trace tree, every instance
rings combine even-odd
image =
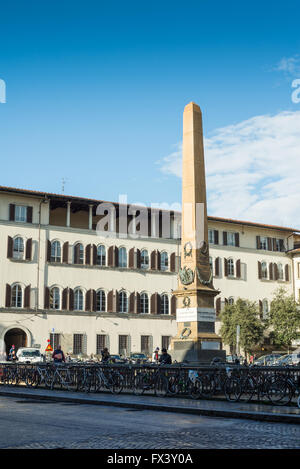
[[[221,315],[222,326],[220,332],[224,343],[232,347],[236,348],[237,342],[237,326],[240,325],[240,347],[244,350],[246,355],[250,352],[255,345],[262,341],[264,332],[266,328],[266,322],[261,320],[259,316],[259,308],[257,302],[251,302],[250,300],[238,298],[235,304],[226,305]]]
[[[284,287],[280,287],[275,293],[270,306],[270,314],[269,323],[273,330],[272,333],[273,338],[276,344],[290,347],[292,341],[296,339],[299,333],[300,327],[300,308],[292,295],[289,295]]]

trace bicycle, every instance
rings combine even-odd
[[[168,379],[163,373],[161,369],[157,369],[154,373],[150,370],[144,370],[138,373],[135,377],[133,387],[133,393],[136,395],[142,395],[146,391],[153,389],[155,396],[164,397],[168,394]]]

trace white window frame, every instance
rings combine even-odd
[[[128,267],[127,266],[127,251],[125,247],[120,247],[119,249],[118,262],[118,266],[124,268]]]
[[[16,236],[13,240],[13,258],[16,259],[24,259],[24,255],[25,251],[24,246],[24,239],[20,236]],[[16,241],[21,240],[21,243]],[[16,246],[19,249],[15,249]],[[22,247],[22,249],[19,248]]]
[[[81,288],[77,288],[74,292],[74,310],[77,311],[83,311],[84,309],[84,296],[83,292]],[[80,306],[82,307],[79,307]]]
[[[21,205],[15,205],[15,214],[14,221],[17,222],[23,222],[21,223],[27,222],[27,206]]]
[[[149,314],[149,296],[146,292],[142,292],[140,296],[140,310],[141,314]]]
[[[141,264],[140,264],[142,269],[149,269],[149,254],[147,249],[143,249],[141,252]]]
[[[11,289],[11,307],[16,308],[23,308],[23,303],[24,299],[23,288],[20,284],[14,284]],[[14,296],[14,289],[17,289],[17,292],[15,297],[16,301],[15,302],[17,304],[13,304],[14,302],[13,300]],[[22,301],[19,301],[20,300]]]
[[[170,312],[169,299],[168,295],[165,293],[164,292],[161,296],[161,301],[160,314],[167,315],[169,315]]]

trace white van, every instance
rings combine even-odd
[[[36,348],[31,348],[28,347],[24,348],[19,348],[16,355],[17,355],[18,361],[18,362],[23,363],[35,363],[40,362],[44,359],[41,355],[40,350]]]

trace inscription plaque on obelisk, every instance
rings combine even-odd
[[[177,298],[176,305],[177,335],[171,339],[170,352],[174,360],[193,362],[207,362],[217,356],[225,358],[225,351],[221,350],[221,339],[215,332],[215,322],[216,318],[214,306],[214,299],[220,292],[214,289],[213,282],[213,276],[210,265],[209,256],[205,170],[204,157],[202,119],[202,114],[199,106],[192,102],[185,107],[183,117],[183,151],[182,174],[182,224],[181,247],[181,264],[178,276],[178,289],[172,293]]]

